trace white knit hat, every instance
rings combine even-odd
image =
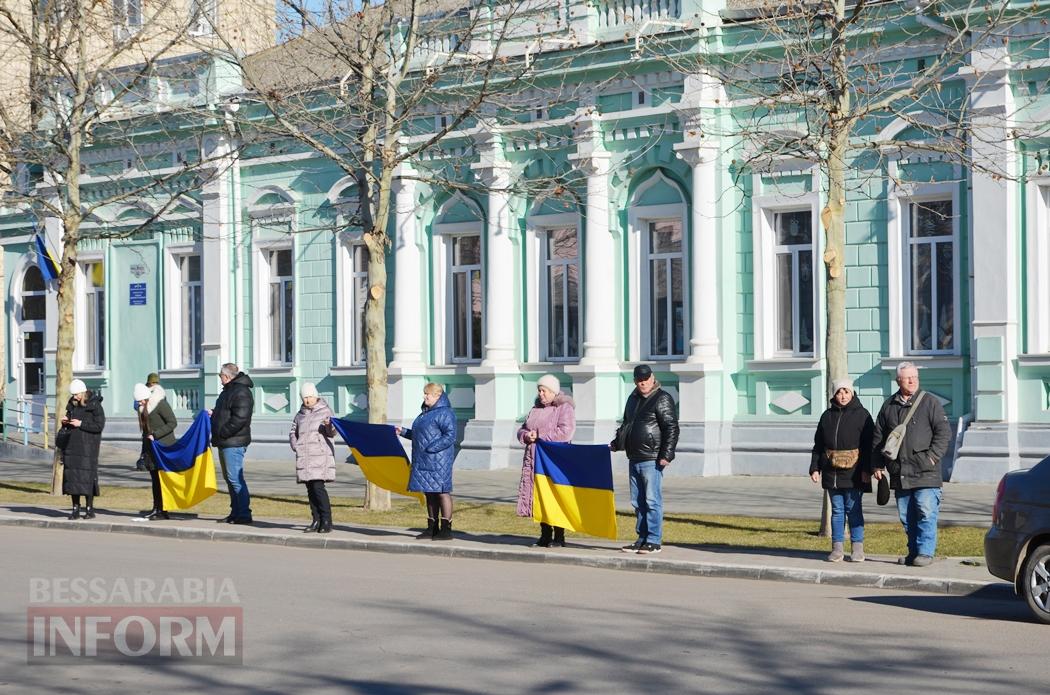
[[[70,394],[74,395],[85,392],[88,390],[87,386],[83,380],[79,379],[74,379],[70,384]]]
[[[133,390],[133,396],[135,401],[149,400],[151,394],[151,389],[144,384],[140,383],[135,383]]]
[[[852,393],[855,393],[855,389],[852,380],[848,378],[833,380],[832,385],[832,395],[837,394],[839,390],[844,388],[848,390]]]
[[[543,386],[555,394],[560,393],[560,382],[553,374],[546,374],[537,380],[537,387]]]
[[[300,395],[302,398],[311,397],[318,397],[319,395],[316,387],[314,383],[310,382],[305,382],[301,387],[300,391]]]

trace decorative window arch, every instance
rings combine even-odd
[[[628,297],[630,332],[630,360],[675,360],[684,358],[687,350],[689,330],[688,245],[688,194],[660,169],[650,172],[635,189],[629,200],[628,215],[628,267],[637,271],[628,273]]]

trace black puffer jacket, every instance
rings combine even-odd
[[[669,462],[673,460],[679,436],[679,427],[674,399],[658,386],[648,397],[642,397],[637,389],[627,398],[623,419],[610,446],[615,451],[625,451],[630,461],[665,460]]]
[[[896,461],[888,460],[881,454],[886,439],[895,427],[902,422],[922,391],[917,392],[905,405],[899,391],[885,402],[876,418],[873,451],[874,466],[878,468],[886,467],[891,476],[891,488],[902,490],[942,487],[943,481],[940,461],[947,451],[951,438],[951,429],[944,411],[936,396],[927,392],[908,424],[905,436]]]
[[[820,471],[822,487],[830,490],[859,488],[866,492],[871,492],[871,481],[865,482],[861,479],[864,473],[871,474],[871,452],[874,430],[873,419],[855,395],[845,406],[840,406],[833,398],[828,408],[822,415],[817,426],[809,473]],[[850,469],[834,468],[827,454],[828,450],[848,450],[859,449],[858,463]]]
[[[212,434],[212,445],[216,447],[247,447],[251,442],[251,420],[254,409],[253,382],[247,374],[241,372],[225,385],[217,400],[211,416]]]
[[[79,427],[63,427],[64,433],[59,436],[65,440],[63,448],[64,479],[62,493],[69,495],[99,495],[98,474],[98,462],[102,431],[105,425],[105,415],[102,405],[102,396],[90,391],[84,404],[77,403],[71,398],[67,404],[65,414],[68,419],[82,421]]]

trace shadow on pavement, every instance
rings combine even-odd
[[[887,595],[851,597],[849,600],[943,615],[998,620],[1014,622],[1038,624],[1023,601],[1011,595],[1009,587],[994,585],[965,596],[911,595]]]

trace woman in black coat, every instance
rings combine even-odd
[[[134,387],[134,397],[137,403],[139,424],[142,435],[142,459],[146,469],[150,471],[152,490],[152,509],[144,517],[150,520],[170,519],[169,514],[164,509],[158,467],[153,453],[152,444],[153,440],[162,445],[171,445],[177,441],[174,433],[177,425],[177,420],[170,406],[166,400],[166,393],[158,383],[150,387],[137,383]]]
[[[821,482],[823,487],[829,494],[831,502],[832,550],[826,559],[831,562],[841,561],[844,557],[845,524],[848,519],[851,539],[851,562],[864,562],[864,523],[862,507],[862,494],[871,491],[871,456],[874,428],[872,417],[857,398],[851,380],[844,379],[833,382],[834,394],[828,409],[822,414],[816,432],[809,473],[813,482]]]
[[[73,520],[80,518],[80,496],[86,496],[84,519],[94,518],[93,499],[99,494],[98,473],[98,459],[102,432],[106,424],[101,395],[89,391],[82,380],[74,379],[69,389],[73,395],[67,403],[65,415],[61,420],[62,428],[59,434],[63,456],[63,494],[71,495],[72,511],[68,519]]]

